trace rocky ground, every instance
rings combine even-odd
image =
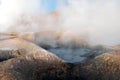
[[[11,38],[13,39],[1,40],[0,43],[0,80],[119,80],[120,78],[119,73],[120,75],[120,47],[119,45],[111,47],[95,46],[96,47],[87,46],[83,46],[72,48],[74,47],[67,47],[63,45],[63,47],[47,47],[49,48],[43,47],[47,50],[42,49],[39,45],[31,43],[31,41],[26,41],[20,38]]]

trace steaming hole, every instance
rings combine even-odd
[[[47,50],[55,54],[62,59],[68,62],[72,62],[72,63],[76,62],[80,62],[84,60],[89,58],[90,59],[94,58],[94,57],[99,55],[108,51],[108,50],[104,48],[102,49],[88,48],[83,47],[79,48],[74,49],[76,48],[65,48],[59,47],[61,48],[50,48],[48,49],[47,47]]]

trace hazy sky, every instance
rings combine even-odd
[[[45,12],[49,12],[47,13],[54,11],[58,9],[59,5],[67,5],[68,4],[68,0],[42,0],[42,5],[44,9],[45,7]]]
[[[46,12],[50,12],[56,10],[57,8],[57,0],[42,0],[42,4],[43,3],[46,10]]]

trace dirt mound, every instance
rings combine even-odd
[[[3,58],[7,59],[1,62],[0,63],[0,80],[38,80],[36,74],[37,76],[38,70],[39,70],[41,74],[47,71],[58,70],[58,69],[63,70],[64,70],[65,67],[66,69],[64,61],[59,58],[53,54],[41,48],[36,45],[26,41],[18,38],[13,38],[15,39],[12,39],[0,41],[0,48],[2,49],[0,55],[1,53],[1,57],[5,57]],[[15,51],[13,50],[8,50],[8,51],[4,49],[8,49],[6,48],[15,49],[13,48],[17,49],[15,48],[19,49]],[[26,50],[24,51],[19,51],[21,50]]]
[[[112,52],[110,53],[105,53],[99,56],[98,56],[91,60],[88,60],[84,62],[81,64],[76,64],[76,67],[73,68],[74,72],[72,73],[76,74],[77,77],[82,77],[83,80],[119,80],[120,78],[119,73],[120,75],[120,55],[113,54],[116,52]]]
[[[31,55],[29,56],[20,57],[16,58],[10,59],[4,62],[1,62],[0,65],[0,80],[38,80],[37,77],[37,73],[38,69],[40,71],[39,74],[42,73],[40,74],[47,72],[45,71],[50,71],[60,69],[62,70],[64,67],[64,63],[61,62],[56,60],[47,60],[41,59],[41,57]]]

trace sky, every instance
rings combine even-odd
[[[46,10],[46,12],[51,12],[56,10],[57,8],[57,0],[42,0],[42,4],[43,3]]]
[[[44,4],[41,6],[45,8],[45,12],[49,13],[58,9],[59,7],[57,6],[62,5],[67,5],[68,4],[68,0],[42,0],[42,4]]]

